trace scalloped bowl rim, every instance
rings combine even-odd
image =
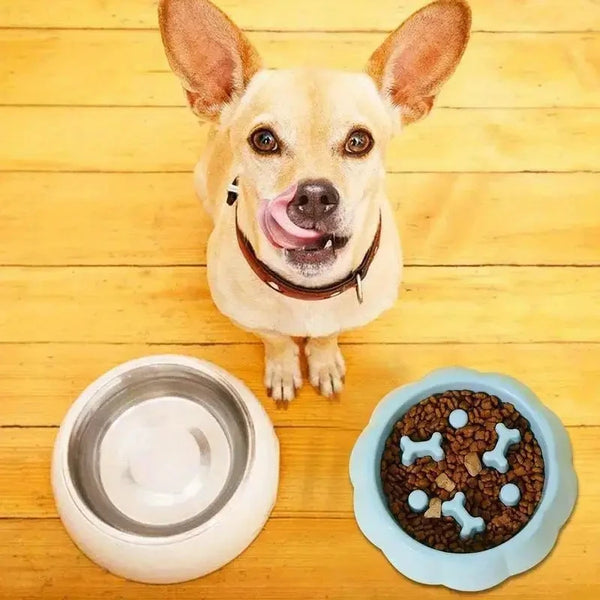
[[[354,489],[354,513],[360,529],[371,542],[380,549],[395,568],[409,578],[420,583],[445,586],[459,591],[480,591],[495,586],[509,577],[530,569],[543,560],[553,548],[561,528],[571,515],[577,496],[577,479],[572,463],[572,451],[567,432],[557,416],[545,406],[531,390],[514,378],[498,373],[486,373],[459,367],[437,369],[419,380],[396,389],[384,397],[376,407],[367,426],[360,435],[352,451],[350,462],[350,476]],[[542,449],[545,463],[545,482],[541,500],[535,513],[525,527],[507,542],[486,551],[464,554],[447,553],[423,545],[404,532],[391,515],[382,494],[379,467],[384,444],[394,423],[414,404],[432,394],[451,389],[468,389],[498,395],[503,401],[512,402],[522,415],[529,420],[532,430]]]

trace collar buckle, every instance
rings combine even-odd
[[[356,273],[356,279],[355,277],[356,283],[355,288],[357,297],[359,304],[362,304],[364,299],[363,294],[363,288],[362,279],[360,273]]]
[[[226,201],[227,205],[231,206],[237,201],[239,194],[240,189],[238,183],[238,177],[236,177],[231,184],[228,185],[227,190],[227,199]]]

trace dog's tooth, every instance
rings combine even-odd
[[[332,239],[329,239],[325,245],[325,247],[323,248],[327,249],[333,247],[333,243]]]

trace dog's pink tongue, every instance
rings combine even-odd
[[[295,195],[298,186],[294,185],[272,200],[264,200],[259,204],[258,215],[259,223],[266,237],[274,246],[287,249],[297,249],[305,247],[321,239],[323,234],[314,230],[301,228],[291,221],[287,213],[287,209]]]

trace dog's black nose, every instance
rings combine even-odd
[[[325,179],[317,179],[315,180],[304,180],[299,183],[295,196],[288,206],[287,211],[289,218],[298,226],[309,229],[314,228],[317,224],[326,225],[328,221],[331,221],[339,205],[339,194],[333,184],[329,181]]]

